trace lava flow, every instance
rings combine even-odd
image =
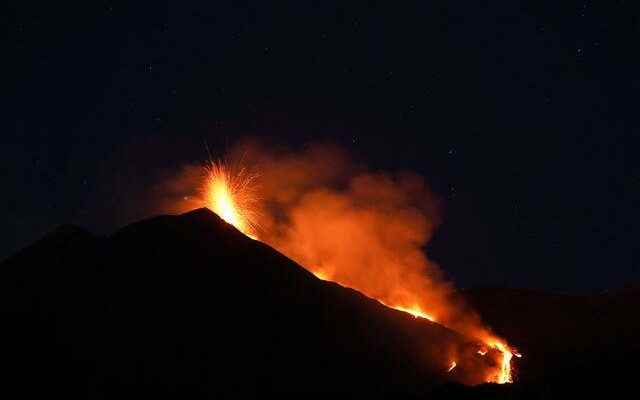
[[[483,381],[501,384],[513,382],[512,359],[521,355],[483,326],[476,314],[468,310],[455,296],[451,286],[440,278],[425,279],[425,267],[431,267],[433,275],[439,273],[425,258],[420,247],[427,235],[421,234],[426,228],[417,229],[415,233],[410,227],[425,219],[404,206],[394,183],[386,179],[374,182],[370,176],[358,177],[349,189],[356,194],[333,193],[324,188],[301,195],[299,203],[288,211],[289,225],[275,229],[278,233],[270,233],[268,229],[258,229],[258,215],[266,218],[267,224],[273,226],[275,217],[263,215],[258,199],[256,185],[257,175],[249,173],[244,168],[235,169],[220,162],[211,162],[205,169],[204,195],[206,206],[252,239],[264,241],[299,263],[319,278],[355,289],[387,306],[442,325],[484,343],[476,353],[482,357],[490,357],[497,364]],[[360,204],[384,204],[385,200],[395,206],[377,210]],[[393,241],[408,236],[409,247]],[[446,368],[451,373],[459,363],[452,361]],[[371,265],[381,265],[379,277]],[[384,192],[375,192],[372,200],[371,187]],[[361,269],[354,269],[353,265],[362,265]],[[389,221],[388,215],[398,216]],[[296,226],[297,219],[304,221]]]

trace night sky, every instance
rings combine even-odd
[[[290,3],[248,2],[89,2],[71,7],[57,2],[10,2],[0,12],[3,30],[0,147],[1,219],[0,258],[5,258],[62,223],[75,223],[102,234],[146,215],[142,200],[152,185],[184,164],[205,160],[204,140],[217,156],[243,136],[254,135],[293,147],[316,141],[337,142],[375,170],[416,170],[445,201],[444,222],[427,250],[457,284],[464,287],[490,285],[566,291],[588,291],[615,288],[640,280],[637,263],[640,214],[640,181],[638,96],[640,92],[639,10],[634,1],[499,1],[339,2],[298,0]]]

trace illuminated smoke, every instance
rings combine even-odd
[[[424,249],[439,223],[439,202],[419,176],[409,173],[390,174],[370,171],[350,160],[344,152],[333,146],[310,146],[297,153],[259,146],[255,142],[240,144],[227,155],[230,164],[214,163],[206,167],[204,204],[249,236],[267,243],[308,269],[321,279],[333,281],[356,290],[388,306],[435,322],[484,343],[475,356],[488,358],[493,364],[482,380],[487,382],[512,383],[512,359],[515,352],[501,339],[492,334],[473,310],[468,307],[435,263],[428,259]],[[450,372],[465,360],[456,360],[446,367]],[[232,168],[233,160],[242,160],[242,168]],[[259,172],[259,202],[256,192],[256,172]]]

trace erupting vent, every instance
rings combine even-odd
[[[256,239],[254,231],[256,224],[255,204],[257,200],[254,190],[253,182],[257,177],[248,173],[242,168],[239,173],[232,174],[229,168],[221,162],[216,162],[212,161],[205,169],[207,178],[205,188],[205,192],[206,206],[217,214],[224,220],[235,227],[249,237]]]

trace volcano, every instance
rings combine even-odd
[[[527,354],[519,365],[517,383],[510,385],[481,384],[492,358],[476,355],[478,342],[431,321],[390,308],[354,290],[321,279],[263,243],[246,236],[205,208],[176,216],[160,216],[129,225],[108,236],[96,236],[76,226],[63,226],[0,264],[0,287],[3,326],[1,355],[2,394],[17,393],[26,398],[56,394],[77,398],[199,398],[277,396],[396,398],[532,398],[594,394],[594,387],[610,389],[632,381],[639,350],[637,339],[640,329],[635,311],[640,304],[640,293],[636,288],[590,296],[556,295],[542,292],[493,288],[464,291],[464,295],[498,333],[514,338]]]
[[[481,383],[490,358],[474,356],[479,343],[435,323],[387,307],[351,289],[322,280],[268,246],[246,236],[205,208],[177,216],[160,216],[130,225],[104,238],[73,226],[63,226],[1,264],[2,315],[6,328],[2,334],[2,375],[10,388],[28,396],[56,393],[93,398],[141,396],[242,397],[271,394],[349,394],[376,398],[384,394],[413,395],[425,393],[442,382]]]

